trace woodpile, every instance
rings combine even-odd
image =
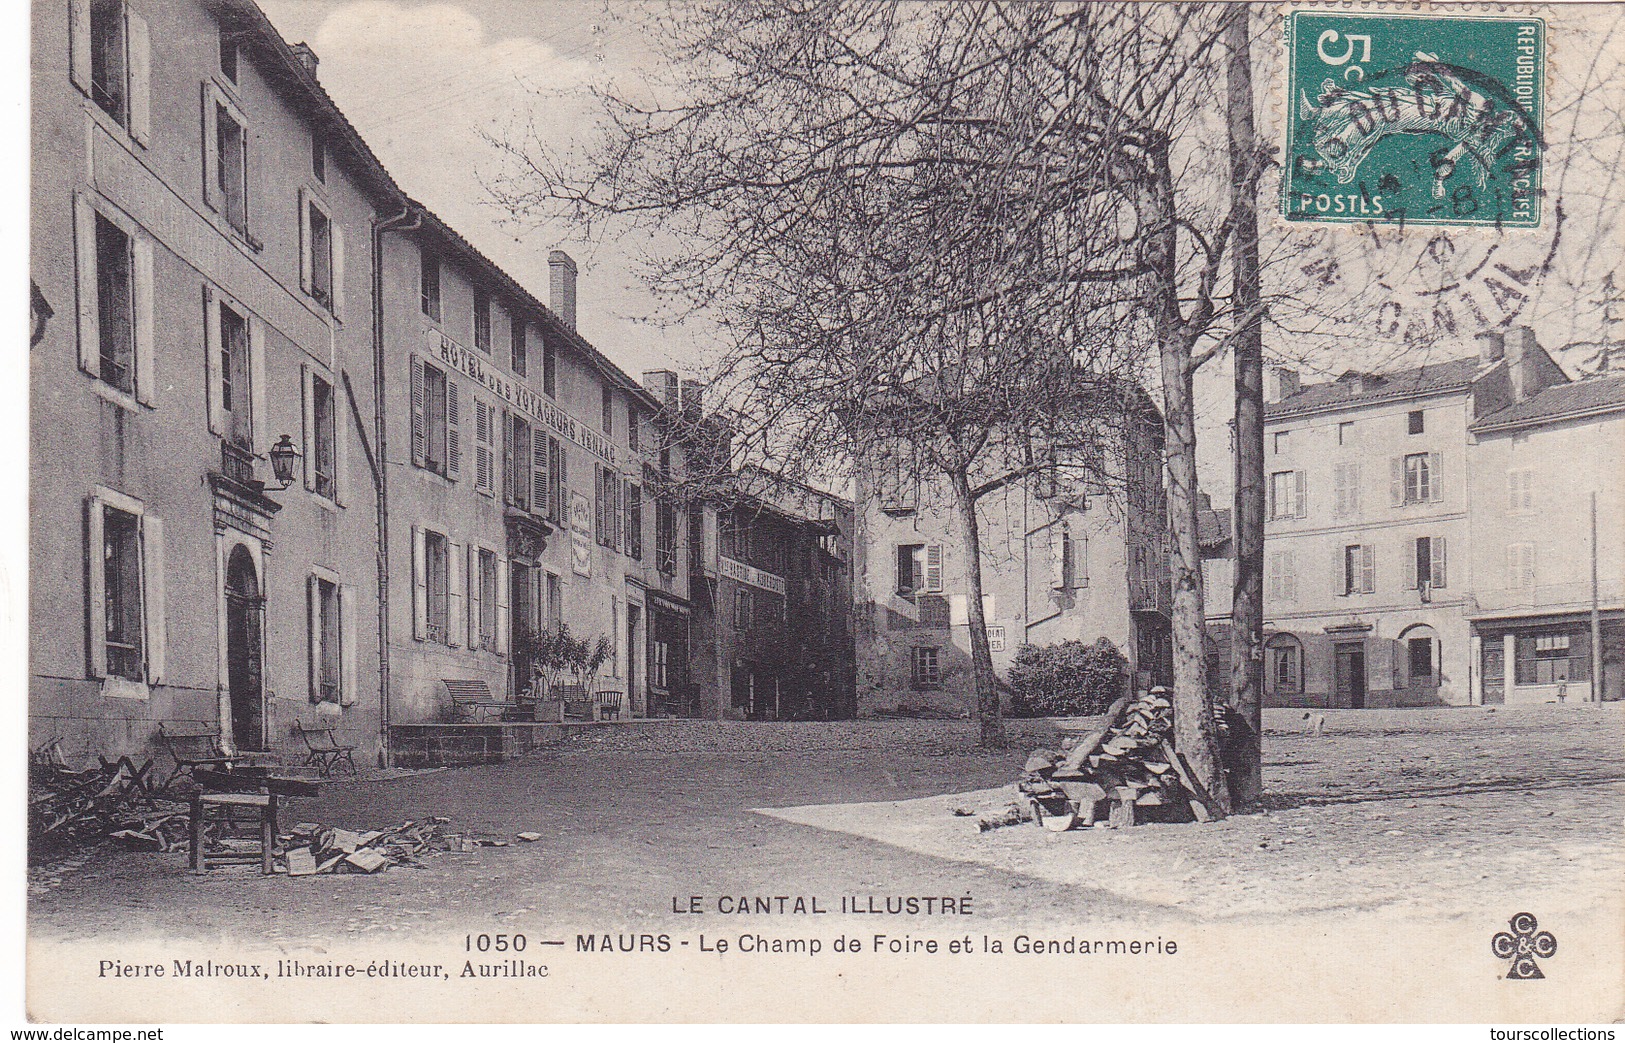
[[[28,805],[29,849],[35,857],[57,849],[124,832],[138,833],[144,843],[152,839],[162,850],[170,850],[158,836],[173,838],[174,826],[165,824],[178,812],[181,816],[180,831],[184,841],[186,807],[167,799],[151,780],[152,760],[138,767],[126,756],[113,761],[101,757],[98,768],[74,769],[67,764],[56,739],[30,752]]]
[[[1211,817],[1202,794],[1172,743],[1172,703],[1161,688],[1120,699],[1110,707],[1098,729],[1064,745],[1062,751],[1036,749],[1027,760],[1018,788],[1028,802],[1034,820],[1048,830],[1060,832],[1077,826],[1108,825],[1118,829],[1149,821],[1206,821]]]

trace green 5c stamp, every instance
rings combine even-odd
[[[1283,212],[1289,221],[1538,227],[1541,220],[1541,162],[1545,67],[1545,24],[1539,19],[1296,11],[1288,15],[1287,34],[1290,65],[1286,168],[1283,180]]]

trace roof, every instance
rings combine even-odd
[[[1524,400],[1481,418],[1472,425],[1475,431],[1499,429],[1625,408],[1625,373],[1587,378],[1546,388]]]
[[[1229,509],[1202,508],[1198,513],[1198,545],[1205,550],[1218,548],[1232,538],[1231,513]]]
[[[1297,393],[1265,407],[1266,418],[1272,419],[1277,417],[1346,406],[1370,404],[1468,389],[1480,365],[1477,358],[1463,358],[1384,374],[1362,374],[1352,371],[1331,382],[1305,386]]]

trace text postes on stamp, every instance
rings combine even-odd
[[[1288,15],[1289,103],[1282,211],[1290,221],[1537,227],[1541,220],[1540,186],[1545,64],[1545,25],[1541,19],[1294,11]]]

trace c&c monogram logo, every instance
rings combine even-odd
[[[1548,931],[1537,931],[1538,923],[1534,914],[1522,912],[1513,916],[1509,922],[1510,932],[1502,931],[1495,934],[1492,940],[1492,951],[1496,957],[1513,961],[1504,978],[1523,980],[1545,978],[1536,961],[1552,957],[1557,947],[1555,936]]]

